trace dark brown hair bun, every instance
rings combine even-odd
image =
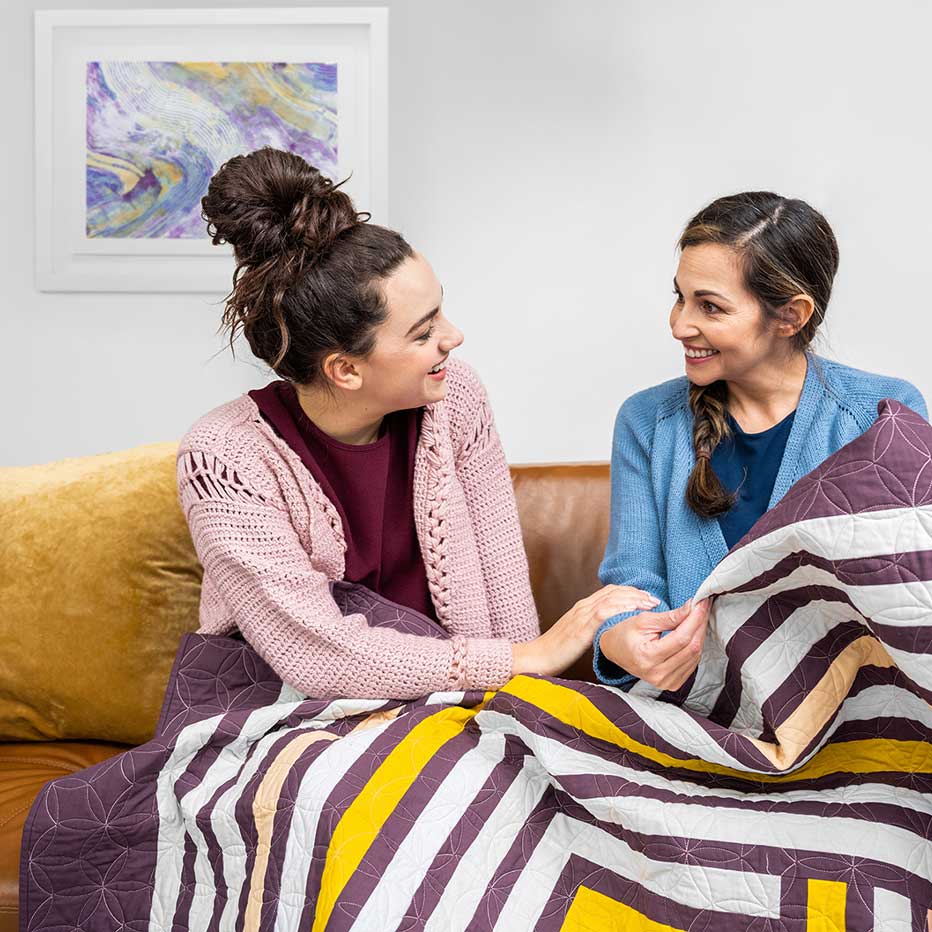
[[[368,222],[370,214],[357,212],[349,195],[297,154],[268,147],[228,160],[212,178],[202,202],[202,215],[214,244],[231,243],[236,261],[232,289],[226,300],[222,326],[228,329],[231,348],[241,330],[254,354],[265,362],[283,379],[306,384],[319,377],[322,359],[334,351],[365,357],[375,345],[375,331],[388,315],[380,283],[415,253],[397,232]]]
[[[338,236],[369,215],[357,213],[349,196],[318,170],[296,154],[266,147],[250,154],[232,158],[211,179],[206,196],[202,200],[202,216],[208,223],[208,232],[214,244],[231,243],[238,260],[254,265],[296,249],[319,253],[327,249]]]

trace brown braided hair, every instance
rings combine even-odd
[[[231,243],[236,261],[232,289],[227,298],[220,330],[228,329],[230,348],[241,330],[255,356],[266,362],[281,378],[305,385],[316,379],[325,355],[337,351],[365,358],[375,345],[375,328],[386,319],[387,311],[379,283],[415,252],[397,232],[369,223],[370,214],[357,212],[350,197],[320,171],[295,153],[267,147],[230,159],[213,176],[200,206],[213,244]]]
[[[746,289],[758,299],[765,321],[784,321],[784,306],[800,293],[810,296],[815,309],[806,324],[792,336],[792,348],[800,353],[810,345],[825,315],[839,261],[837,241],[824,216],[802,200],[785,198],[770,192],[746,192],[717,199],[691,218],[679,240],[679,249],[710,243],[727,246],[737,251]],[[689,402],[693,417],[693,444],[696,461],[686,486],[686,502],[699,517],[714,517],[728,511],[736,499],[722,485],[711,466],[711,455],[719,443],[730,435],[727,419],[728,383],[720,380],[705,386],[689,384]]]

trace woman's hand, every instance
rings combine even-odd
[[[547,631],[532,641],[512,644],[512,675],[531,673],[556,676],[578,660],[592,644],[597,630],[605,620],[617,614],[638,609],[648,610],[659,604],[659,600],[642,590],[627,586],[608,585],[578,602]]]
[[[708,597],[692,606],[690,601],[668,612],[645,612],[631,617],[608,629],[600,639],[600,649],[603,655],[630,673],[663,690],[676,690],[684,684],[698,665],[706,632],[710,605]],[[671,632],[664,637],[660,636],[663,631]]]

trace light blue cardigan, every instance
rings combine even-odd
[[[650,592],[661,601],[654,611],[666,611],[690,599],[728,550],[717,520],[699,518],[685,503],[686,482],[695,462],[687,378],[680,377],[634,394],[621,406],[615,422],[611,468],[611,517],[609,539],[599,574],[602,583],[634,586]],[[928,419],[926,404],[919,390],[905,380],[868,373],[807,353],[807,374],[768,507],[777,503],[794,483],[867,428],[876,418],[878,401],[892,396]],[[594,668],[599,681],[614,686],[629,686],[636,678],[602,655],[599,646],[604,631],[636,613],[627,612],[609,618],[595,635]]]

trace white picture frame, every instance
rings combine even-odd
[[[370,211],[374,223],[387,223],[387,77],[388,10],[381,7],[308,7],[288,9],[242,9],[37,11],[35,15],[36,281],[40,291],[166,292],[226,294],[231,288],[233,261],[229,247],[212,245],[205,229],[203,238],[88,236],[87,139],[87,76],[89,62],[325,62],[337,64],[337,170],[358,210]]]

